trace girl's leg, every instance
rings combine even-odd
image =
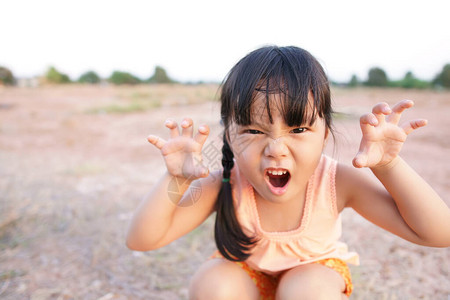
[[[323,299],[348,299],[344,292],[346,287],[344,279],[339,273],[328,267],[315,263],[310,263],[312,264],[303,265],[293,268],[282,275],[277,289],[276,300],[301,299],[312,299],[316,300]]]
[[[244,270],[235,263],[221,258],[215,258],[205,262],[202,265],[192,278],[189,289],[189,299],[194,300],[230,299],[255,300],[259,299],[259,291],[254,283]]]

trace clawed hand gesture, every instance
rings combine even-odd
[[[189,118],[185,118],[181,124],[181,135],[179,130],[178,125],[174,120],[169,119],[165,122],[165,126],[170,129],[170,137],[167,141],[155,135],[151,135],[147,138],[149,142],[157,147],[162,152],[168,172],[173,176],[191,180],[208,176],[209,172],[208,168],[202,165],[202,159],[201,150],[209,134],[209,127],[206,125],[202,125],[198,128],[198,132],[193,136],[193,121]]]
[[[363,136],[361,142],[359,151],[353,160],[353,165],[358,168],[365,167],[375,168],[387,165],[397,157],[408,135],[414,130],[426,125],[427,121],[423,119],[412,120],[399,125],[400,118],[404,110],[410,108],[415,104],[410,100],[403,100],[395,105],[392,109],[385,103],[380,103],[373,107],[372,112],[364,115],[360,118],[360,124]]]

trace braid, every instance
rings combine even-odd
[[[231,171],[234,165],[234,155],[228,143],[225,132],[224,134],[223,140],[222,155],[223,176],[223,179],[230,179]]]
[[[244,261],[250,254],[249,252],[255,243],[256,241],[252,238],[248,237],[242,230],[236,217],[232,195],[231,185],[229,181],[232,169],[234,165],[233,157],[234,157],[226,137],[226,133],[224,133],[222,152],[223,156],[222,160],[223,170],[223,183],[217,199],[216,206],[215,239],[217,247],[221,254],[227,259],[233,261]]]

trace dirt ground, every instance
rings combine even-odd
[[[134,209],[164,170],[164,163],[158,152],[145,139],[150,133],[168,137],[163,125],[165,118],[173,117],[179,120],[184,116],[191,116],[197,124],[208,123],[213,131],[207,144],[210,150],[207,160],[212,169],[217,168],[219,156],[214,150],[220,147],[219,108],[216,99],[217,86],[146,86],[124,87],[71,85],[33,88],[0,88],[0,299],[186,299],[189,279],[195,270],[215,249],[212,232],[213,218],[209,219],[201,226],[186,236],[159,250],[144,253],[129,251],[125,245],[125,234]],[[343,214],[344,229],[343,240],[361,256],[361,266],[351,266],[355,289],[352,299],[450,299],[450,249],[427,248],[408,243],[374,226],[353,212],[345,210]],[[336,119],[336,145],[326,151],[344,163],[350,163],[358,148],[360,136],[358,118],[380,100],[392,104],[404,98],[415,100],[415,108],[407,112],[407,118],[423,117],[429,120],[429,125],[411,134],[401,154],[438,192],[450,205],[450,151],[450,92],[401,90],[357,89],[353,90],[333,89],[335,110],[339,112]]]

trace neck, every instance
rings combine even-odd
[[[279,202],[268,201],[255,192],[255,197],[256,205],[262,229],[271,232],[279,232],[288,231],[296,229],[300,226],[303,214],[303,210],[306,202],[306,191],[299,196],[287,201]]]

